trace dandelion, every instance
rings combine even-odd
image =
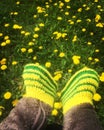
[[[2,48],[4,46],[6,46],[6,42],[2,42],[1,44]]]
[[[33,60],[36,60],[37,58],[37,56],[35,56],[34,55]]]
[[[7,24],[4,24],[4,27],[9,27],[9,23],[5,23]]]
[[[33,51],[33,49],[31,47],[29,50],[28,48],[28,53],[32,53]]]
[[[62,107],[62,103],[60,102],[55,102],[54,104],[54,108],[57,109],[61,109]]]
[[[98,0],[93,1],[96,2],[98,2]]]
[[[90,45],[93,43],[89,41],[88,40],[87,44]]]
[[[35,18],[37,18],[37,15],[32,16]]]
[[[76,65],[80,64],[80,59],[81,57],[76,55],[75,54],[72,58],[74,64]]]
[[[101,99],[101,95],[97,93],[95,95],[94,93],[93,100],[98,101],[102,100]]]
[[[9,38],[9,36],[6,36],[5,35],[4,40],[8,40]]]
[[[95,18],[95,22],[100,22],[98,21],[102,18],[101,17],[98,13]]]
[[[56,49],[52,52],[57,53],[59,51]]]
[[[44,23],[40,23],[39,25],[40,27],[44,27],[45,26]]]
[[[33,46],[34,44],[34,42],[29,42],[28,44],[29,46]]]
[[[70,0],[63,0],[66,2],[70,2]]]
[[[9,91],[4,94],[4,99],[8,99],[7,100],[11,98],[12,95],[11,92],[10,93]]]
[[[20,1],[17,1],[16,4],[19,5],[20,3]]]
[[[13,29],[22,29],[22,26],[18,25],[19,24],[14,24],[13,27]]]
[[[57,116],[58,114],[58,113],[57,109],[53,109],[51,115],[53,116]]]
[[[97,58],[94,59],[95,62],[99,62],[99,59]]]
[[[24,32],[22,29],[21,34],[25,34],[25,30]]]
[[[87,22],[91,22],[91,19],[87,18],[86,20]]]
[[[76,11],[81,12],[82,12],[82,8],[80,8]]]
[[[92,32],[90,32],[90,35],[93,36],[95,34]]]
[[[57,20],[62,20],[62,17],[58,16],[60,17],[57,17]]]
[[[62,51],[59,55],[59,57],[62,57],[60,58],[65,57],[65,53],[63,52]]]
[[[34,34],[33,36],[34,38],[38,38],[40,36],[38,34]]]
[[[69,15],[69,12],[65,12],[65,15]]]
[[[68,72],[71,73],[72,71],[72,69],[68,69]]]
[[[7,59],[5,58],[4,58],[0,61],[1,65],[7,64],[6,63]]]
[[[62,75],[63,74],[59,73],[57,74],[53,77],[55,81],[60,81],[58,80],[62,78]]]
[[[30,35],[30,32],[25,32],[24,35],[26,36]]]
[[[1,70],[6,70],[7,68],[7,66],[6,65],[2,65],[1,68]]]
[[[51,67],[51,62],[46,62],[45,65],[48,69],[49,68]]]
[[[95,50],[96,54],[97,53],[101,51],[98,49]]]
[[[3,33],[0,33],[0,37],[3,36]]]
[[[13,100],[12,103],[13,107],[16,106],[19,100],[17,99]]]
[[[82,28],[82,32],[86,32],[86,28]]]
[[[24,52],[22,53],[26,52],[26,48],[21,48],[21,52]]]
[[[41,29],[39,27],[35,27],[34,30],[35,31],[39,31]]]
[[[18,62],[17,61],[13,61],[12,64],[12,65],[16,65]]]
[[[92,57],[88,57],[88,60],[91,61],[94,59]]]
[[[75,35],[72,40],[74,42],[78,41],[77,40],[77,35]]]
[[[104,73],[103,71],[100,77],[100,81],[103,82],[104,82]]]
[[[104,37],[102,37],[101,40],[104,41]]]
[[[18,12],[14,12],[14,15],[18,15]]]
[[[97,23],[96,26],[97,27],[103,28],[103,24],[101,23]]]
[[[61,36],[63,38],[65,38],[67,35],[67,33],[62,33]]]
[[[6,44],[10,44],[11,43],[11,39],[10,41],[9,39],[5,41]]]
[[[42,48],[43,50],[43,46],[39,46],[40,51]]]
[[[82,22],[82,21],[83,20],[79,19],[75,22],[79,23]]]

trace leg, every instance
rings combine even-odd
[[[51,110],[52,108],[48,105],[43,102],[42,102],[39,100],[31,98],[22,98],[14,109],[10,112],[9,116],[5,119],[4,120],[0,125],[0,130],[40,130],[43,126],[44,128],[47,119],[51,112]]]
[[[63,106],[64,124],[63,130],[102,130],[101,126],[100,125],[94,109],[93,104],[92,98],[93,100],[93,96],[96,92],[97,87],[98,89],[99,83],[99,77],[97,73],[97,72],[92,69],[88,68],[84,68],[74,74],[68,82],[62,91],[62,95],[61,98]]]

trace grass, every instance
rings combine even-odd
[[[93,0],[89,1],[85,0],[85,1],[80,0],[80,1],[66,0],[66,2],[63,0],[57,1],[59,0],[44,0],[40,1],[36,0],[18,0],[20,1],[12,0],[1,0],[0,3],[0,19],[0,54],[0,122],[5,118],[16,103],[21,97],[23,93],[22,86],[23,82],[21,77],[24,65],[27,63],[38,63],[46,66],[47,68],[58,82],[61,89],[72,75],[74,73],[81,68],[86,66],[95,69],[99,73],[100,79],[100,83],[99,88],[97,91],[102,97],[99,102],[94,102],[96,110],[103,127],[104,127],[104,92],[104,61],[104,50],[103,52],[104,44],[104,32],[103,34],[104,26],[104,21],[103,17],[104,13],[104,2],[102,1]],[[59,114],[58,116],[58,122],[62,122]],[[53,120],[53,117],[50,118]]]

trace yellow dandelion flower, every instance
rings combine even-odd
[[[21,34],[25,34],[26,33],[23,29],[21,32]]]
[[[87,22],[91,22],[91,19],[87,18],[89,19],[86,19]]]
[[[34,42],[29,42],[28,44],[29,46],[33,46],[34,44]]]
[[[102,100],[101,99],[101,95],[97,93],[95,95],[94,93],[93,100],[98,101]]]
[[[96,2],[98,2],[98,0],[93,1]]]
[[[94,59],[92,57],[88,57],[88,60],[91,61]]]
[[[21,52],[24,52],[22,53],[26,52],[26,48],[21,48]]]
[[[104,41],[104,37],[102,37],[101,40]]]
[[[44,23],[40,23],[39,25],[40,27],[44,27],[45,26]]]
[[[12,64],[12,65],[16,65],[18,62],[17,61],[13,61]]]
[[[82,12],[82,8],[80,8],[76,11],[81,12]]]
[[[4,46],[6,46],[6,42],[2,42],[1,44],[2,48]]]
[[[90,32],[90,35],[93,36],[95,34],[92,32]]]
[[[51,67],[51,62],[46,62],[45,65],[48,69],[49,68]]]
[[[99,21],[101,18],[102,17],[98,14],[96,14],[95,18],[95,22],[99,22]]]
[[[26,36],[30,35],[30,32],[25,32],[24,35]]]
[[[104,82],[104,73],[103,71],[100,77],[100,81],[103,82]]]
[[[12,41],[8,39],[4,42],[7,44],[10,44],[11,42]]]
[[[86,32],[86,28],[82,28],[82,32]]]
[[[9,27],[9,25],[11,24],[8,23],[4,24],[4,27]]]
[[[51,115],[53,116],[57,116],[58,115],[58,111],[55,109],[53,109]]]
[[[57,19],[58,20],[62,20],[62,17],[58,16]]]
[[[20,3],[20,1],[17,1],[16,4],[19,5]]]
[[[96,26],[97,27],[103,28],[103,24],[101,23],[97,23]]]
[[[11,92],[6,92],[4,95],[4,99],[10,99],[12,95]]]
[[[36,30],[36,32],[40,30],[40,28],[39,27],[35,27],[34,30],[35,32]]]
[[[9,36],[6,36],[5,35],[4,40],[8,40],[9,38]]]
[[[6,63],[7,59],[5,58],[4,58],[0,61],[1,65],[7,64]]]
[[[97,58],[94,59],[95,62],[98,62],[101,61]]]
[[[74,42],[78,41],[77,40],[77,35],[75,35],[72,40]]]
[[[37,58],[37,56],[35,56],[34,55],[33,60],[36,60]]]
[[[13,29],[22,29],[22,26],[18,25],[19,24],[14,24],[13,27]]]
[[[82,22],[82,21],[83,20],[79,19],[75,22],[79,23]]]
[[[60,102],[55,102],[54,104],[54,108],[57,109],[61,109],[62,107],[62,103]]]
[[[0,37],[4,36],[3,35],[3,33],[0,33]]]
[[[69,12],[65,12],[65,15],[69,15]]]
[[[101,51],[98,49],[96,49],[95,52],[97,52],[97,53]]]
[[[76,55],[75,54],[72,58],[74,64],[76,65],[80,64],[80,59],[81,57]]]
[[[90,45],[93,43],[89,41],[88,40],[87,44]]]
[[[67,33],[62,33],[61,36],[63,38],[65,38],[67,35]]]
[[[72,71],[72,69],[68,69],[68,72],[71,73]]]
[[[60,73],[58,74],[53,77],[55,81],[59,81],[60,79],[61,77],[62,79],[62,74]]]
[[[40,36],[38,34],[34,34],[33,36],[34,38],[38,38]]]
[[[13,107],[16,106],[19,100],[17,99],[13,100],[12,103]]]
[[[65,53],[64,52],[60,52],[59,57],[62,57],[60,58],[65,57]]]
[[[66,2],[70,2],[70,0],[63,0]]]
[[[14,15],[18,15],[18,12],[14,12]]]
[[[6,70],[7,68],[7,66],[6,65],[2,65],[1,68],[1,70]]]
[[[28,48],[28,53],[32,53],[33,51],[33,49],[31,47],[29,50]]]
[[[56,49],[52,52],[57,53],[59,51]]]
[[[0,116],[2,116],[2,111],[0,109]]]
[[[42,48],[43,50],[43,46],[39,46],[40,51]]]

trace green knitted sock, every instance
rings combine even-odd
[[[82,69],[75,73],[67,83],[63,90],[61,92],[61,98],[63,106],[63,112],[64,114],[73,107],[80,104],[85,103],[89,103],[93,105],[92,101],[93,95],[94,95],[99,84],[99,77],[96,71],[92,69],[86,67]]]
[[[56,94],[57,86],[56,82],[54,81],[51,75],[43,66],[39,65],[32,64],[28,64],[24,67],[23,76],[22,74],[24,81],[24,85],[26,89],[26,93],[25,96],[28,97],[32,97],[40,100],[46,103],[47,105],[48,103],[51,107],[53,106],[54,98]]]

